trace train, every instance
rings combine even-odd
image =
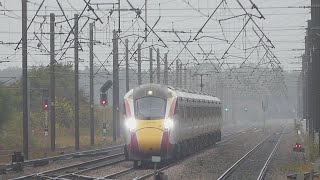
[[[222,115],[222,107],[220,99],[214,96],[203,93],[191,91],[160,84],[142,84],[126,93],[123,100],[124,112],[123,114],[125,141],[124,151],[126,160],[133,161],[135,166],[142,162],[151,162],[153,156],[160,157],[161,161],[177,160],[192,153],[215,143],[221,141]]]

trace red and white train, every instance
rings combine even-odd
[[[163,159],[177,159],[196,151],[221,140],[221,133],[222,119],[221,104],[220,100],[216,97],[202,93],[193,92],[158,84],[143,84],[129,91],[124,97],[124,102],[125,142],[126,140],[125,151],[126,159],[134,161],[136,166],[139,161],[144,162],[150,162],[152,156],[159,156]]]

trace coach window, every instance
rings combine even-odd
[[[192,121],[195,121],[198,116],[198,111],[197,113],[198,109],[199,108],[195,107],[193,108],[192,117]]]
[[[191,121],[191,110],[190,106],[187,106],[186,109],[186,121],[188,121],[186,122]]]
[[[211,108],[213,109],[213,117],[216,117],[216,107]]]
[[[211,118],[214,118],[214,107],[210,107]]]
[[[201,120],[202,116],[201,111],[201,107],[197,107],[197,114],[198,112],[197,116],[197,120],[199,121],[197,123],[198,125]]]
[[[207,107],[205,108],[205,112],[206,122],[208,120],[209,116],[209,108]]]
[[[201,106],[200,109],[200,114],[201,120],[202,122],[205,116],[205,111],[203,106]]]

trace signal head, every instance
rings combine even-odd
[[[48,98],[44,98],[43,101],[43,108],[44,110],[48,110],[49,109],[49,105]]]

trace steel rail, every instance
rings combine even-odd
[[[108,147],[99,149],[83,151],[77,152],[61,155],[44,158],[38,159],[30,160],[23,162],[22,161],[22,166],[30,166],[34,164],[35,163],[43,161],[54,161],[66,159],[68,158],[72,158],[76,156],[81,156],[92,155],[97,154],[101,152],[111,152],[114,150],[119,149],[124,147],[124,145],[115,145],[117,146]],[[11,170],[12,168],[12,164],[6,164],[7,170]]]
[[[252,129],[251,128],[246,130],[245,130],[232,134],[228,134],[230,135],[222,136],[224,137],[233,136],[225,140],[215,143],[215,145],[217,145],[225,143],[229,141],[238,137],[240,137],[235,135],[242,134],[243,134],[243,133],[248,131]],[[156,172],[158,173],[163,171],[169,168],[179,164],[180,163],[186,159],[184,157],[183,159],[176,162],[172,164],[170,164],[162,168],[157,170]],[[142,176],[134,178],[136,180],[144,180],[153,176],[154,174],[154,172],[153,172]],[[212,148],[212,146],[207,147],[209,148],[205,148],[193,154],[194,155],[201,153],[206,150],[210,148]]]
[[[273,150],[269,156],[261,171],[260,172],[259,176],[258,176],[257,180],[262,180],[264,177],[266,173],[266,171],[275,153],[278,146],[285,131],[285,128],[282,132],[280,137],[278,141]]]
[[[96,159],[88,161],[75,164],[68,166],[63,167],[54,169],[32,174],[30,175],[23,176],[15,178],[13,178],[13,180],[24,179],[29,179],[33,177],[37,177],[48,176],[47,174],[54,173],[56,172],[65,170],[73,168],[80,167],[88,165],[92,165],[92,164],[96,163],[109,159],[120,157],[124,155],[124,153],[121,153],[117,154],[109,156]]]
[[[65,174],[59,175],[54,178],[57,179],[62,179],[66,178],[75,179],[85,179],[83,178],[90,179],[96,179],[98,178],[87,176],[82,175],[80,174],[89,171],[90,171],[104,167],[121,163],[127,161],[124,159],[120,159],[115,161],[109,162],[105,164],[98,165],[81,170],[74,172],[68,172]]]
[[[247,153],[242,157],[235,163],[226,171],[216,180],[222,180],[227,179],[234,170],[245,160],[253,153],[257,150],[258,150],[259,147],[266,142],[267,138],[268,140],[269,138],[272,134],[271,133],[257,145],[253,148]]]
[[[135,170],[133,167],[128,169],[127,169],[114,173],[103,177],[102,179],[113,179],[118,177],[122,175],[124,175],[131,172]]]

